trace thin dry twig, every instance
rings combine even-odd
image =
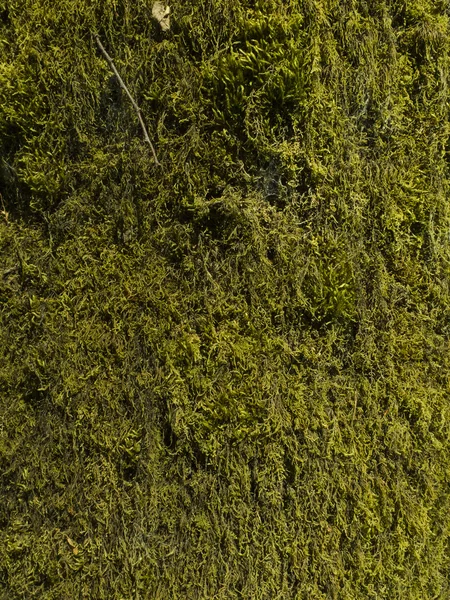
[[[3,217],[7,225],[9,225],[9,214],[6,210],[5,203],[4,205],[3,197],[0,192],[0,198],[2,209],[0,212],[0,213]]]
[[[100,40],[98,35],[94,35],[95,39],[100,50],[107,61],[118,80],[121,87],[125,92],[129,98],[136,112],[142,129],[144,134],[144,138],[150,146],[156,165],[161,166],[161,164],[158,159],[153,145],[150,139],[139,107],[132,96],[117,70],[117,69],[112,59],[107,52]]]

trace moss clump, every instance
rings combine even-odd
[[[2,598],[149,598],[354,599],[358,598],[427,599],[449,597],[450,537],[449,272],[449,16],[445,2],[267,0],[254,2],[180,0],[171,6],[171,27],[163,33],[146,2],[63,0],[56,6],[46,0],[0,0],[0,586]],[[95,44],[97,33],[140,107],[163,168],[157,168],[133,110]]]

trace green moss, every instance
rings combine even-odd
[[[171,6],[171,29],[164,33],[151,15],[151,3],[25,0],[0,1],[0,594],[1,598],[81,598],[422,599],[448,598],[450,514],[448,373],[449,309],[449,15],[444,1],[385,2],[289,1],[232,2],[228,0],[178,1]],[[97,47],[92,34],[98,34],[139,106],[163,168],[156,167],[132,106]]]

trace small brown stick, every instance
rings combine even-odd
[[[139,107],[133,98],[117,70],[115,65],[112,59],[109,55],[104,47],[101,42],[98,35],[94,35],[95,39],[99,48],[107,61],[118,80],[121,87],[126,93],[130,100],[136,112],[142,129],[144,134],[144,138],[150,146],[156,165],[161,166],[161,164],[158,160],[154,147],[150,139]]]
[[[6,209],[1,192],[0,194],[0,198],[3,211],[2,209],[0,212],[0,213],[3,217],[7,225],[9,225],[9,221],[8,216],[9,218],[9,214],[6,210]]]

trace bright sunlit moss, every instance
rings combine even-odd
[[[449,335],[449,22],[447,4],[439,0],[400,2],[349,0],[174,1],[167,32],[153,19],[151,1],[0,0],[0,588],[5,599],[165,599],[338,600],[375,599],[422,600],[449,597],[450,468]],[[156,166],[133,107],[98,48],[93,35],[98,35],[139,107],[162,167]]]

